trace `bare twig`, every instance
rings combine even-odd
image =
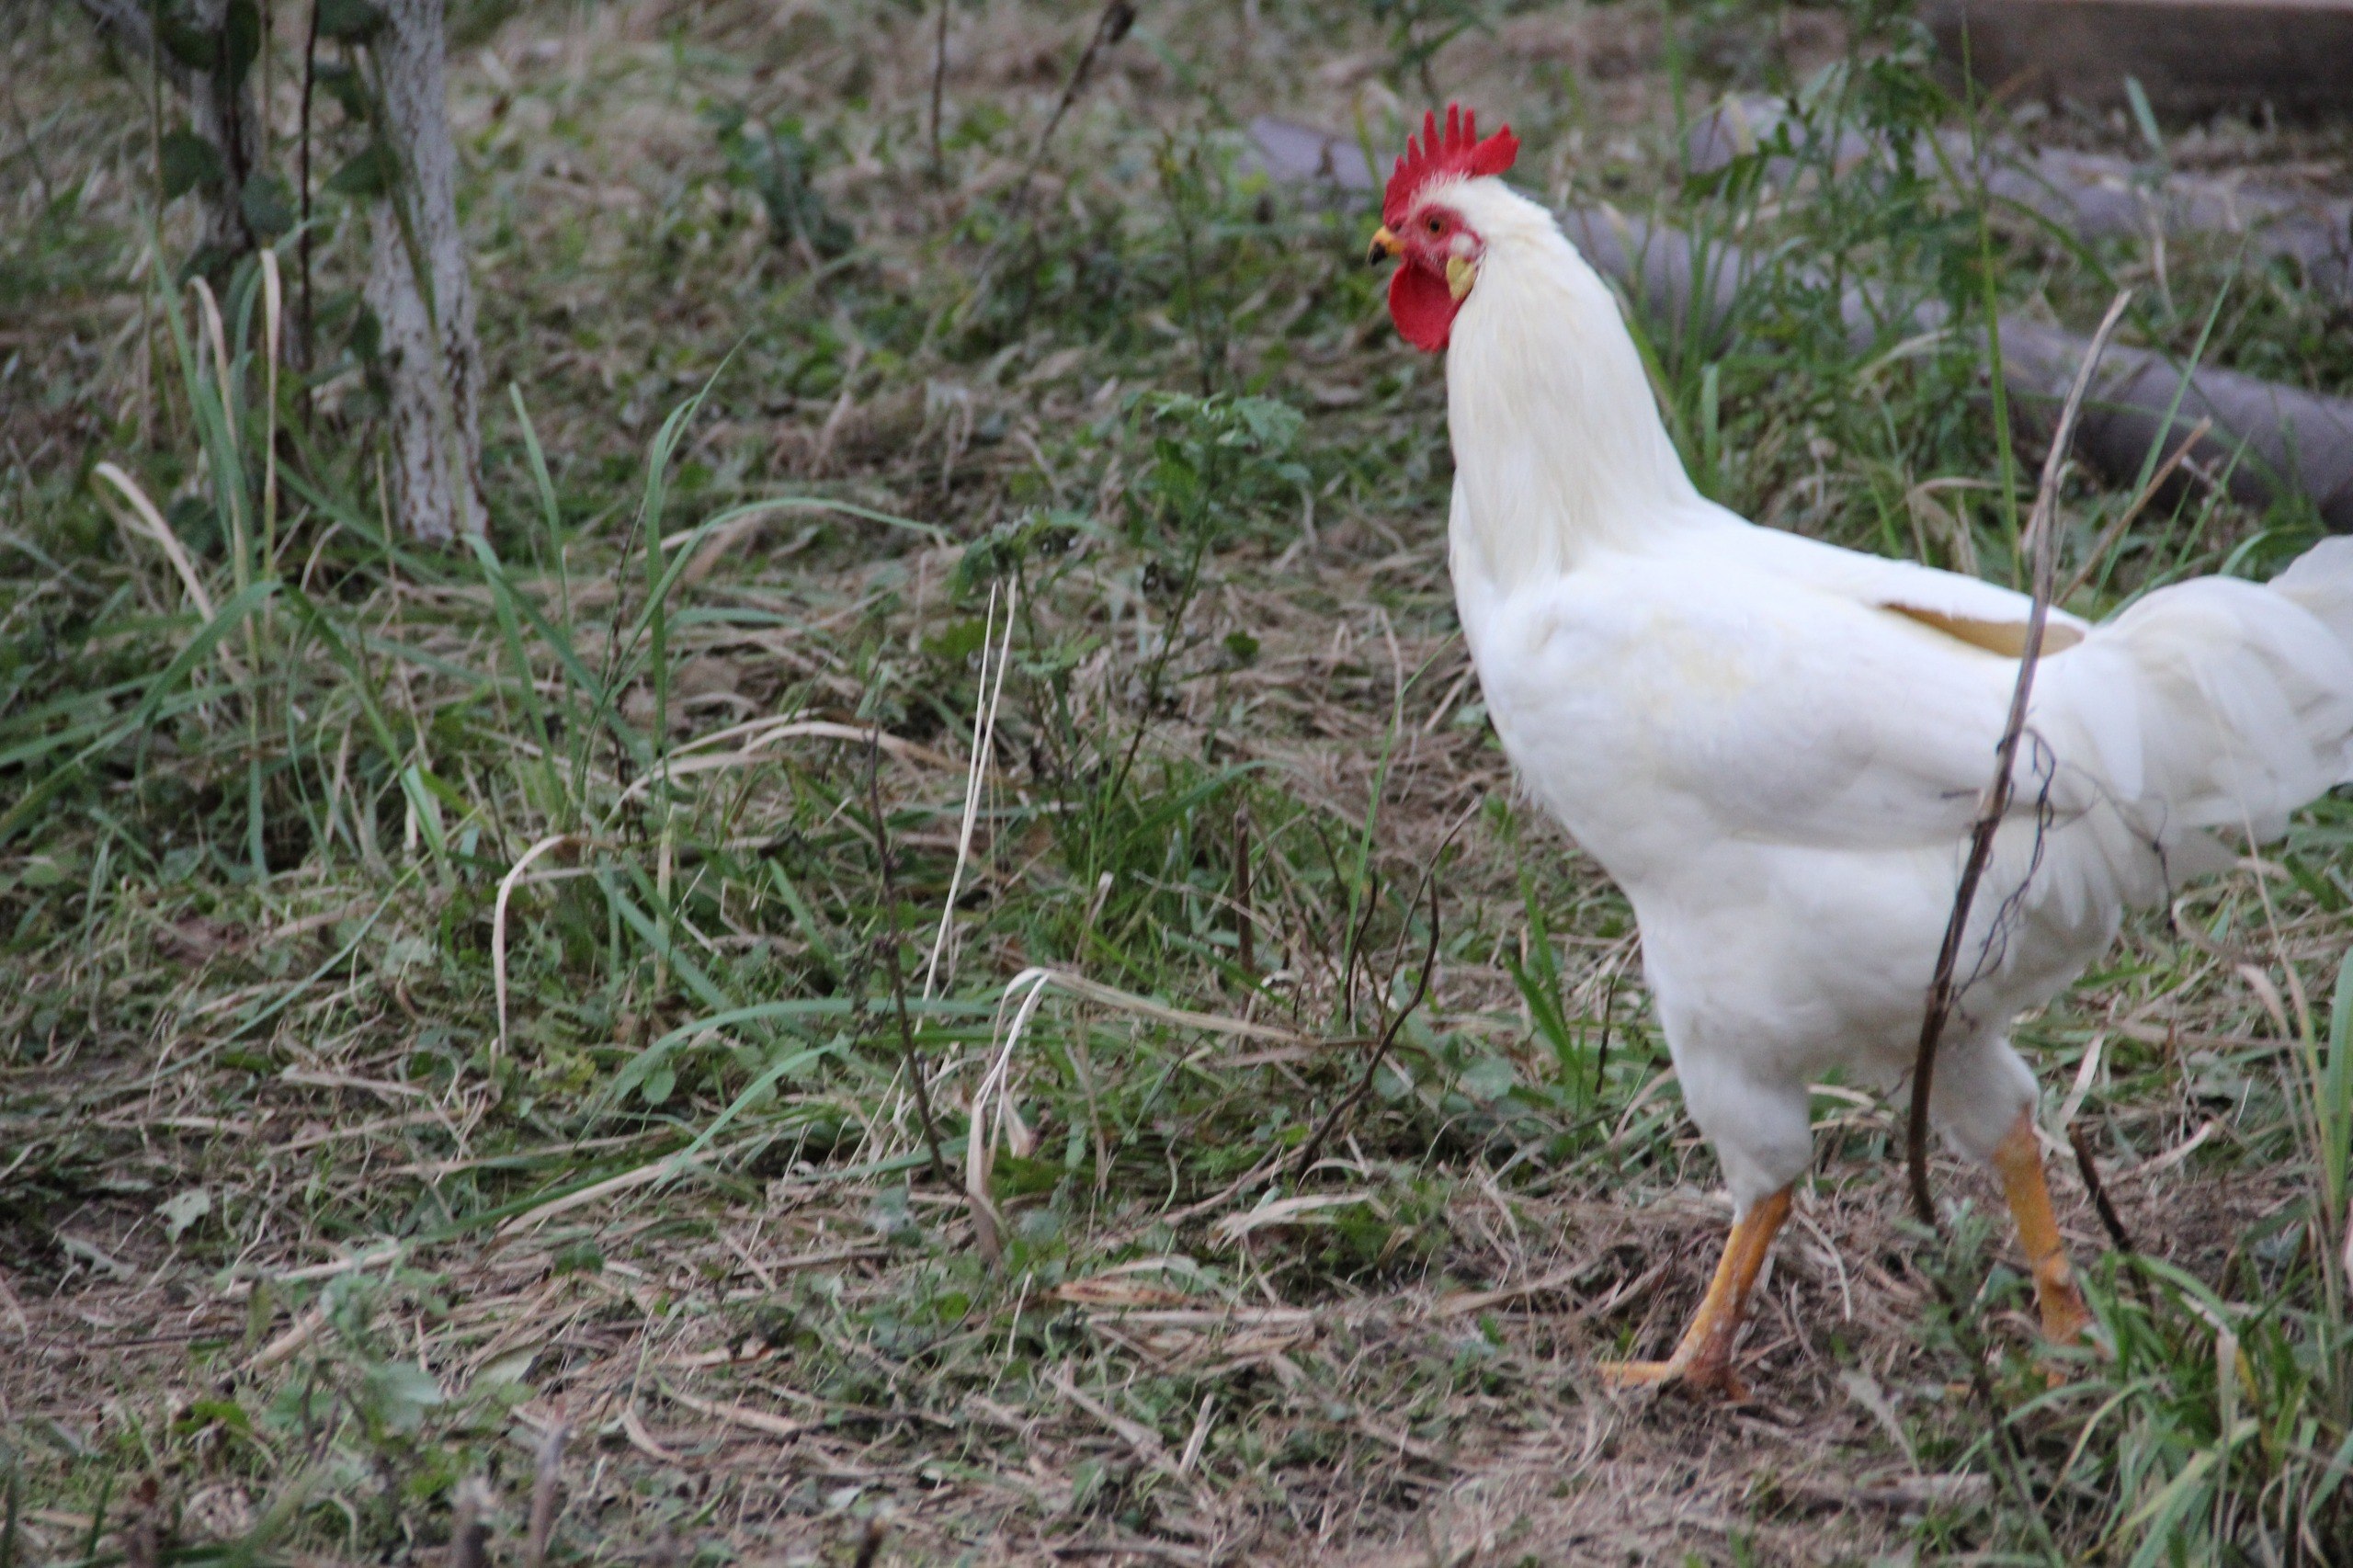
[[[1122,40],[1138,17],[1133,0],[1107,0],[1095,29],[1063,86],[1063,92],[1008,201],[1009,209],[1017,213],[1026,208],[1031,186],[1048,153],[1053,137],[1085,85],[1100,52]]]
[[[1354,975],[1363,950],[1364,938],[1370,934],[1370,922],[1377,912],[1381,882],[1379,870],[1375,869],[1369,871],[1360,917],[1353,921],[1348,927],[1340,976],[1342,1000],[1347,1010],[1348,1028],[1353,1031],[1357,1027],[1356,994],[1354,987]]]
[[[1258,971],[1255,950],[1255,917],[1251,884],[1251,826],[1246,806],[1238,806],[1234,817],[1233,871],[1233,898],[1237,913],[1237,962],[1244,975],[1256,984]]]
[[[124,1568],[159,1568],[161,1547],[159,1511],[160,1486],[153,1474],[143,1478],[133,1491],[129,1516],[117,1533]]]
[[[298,126],[298,164],[301,295],[301,324],[298,341],[301,367],[305,373],[302,399],[306,426],[310,421],[314,401],[308,373],[314,368],[315,319],[313,289],[313,234],[312,222],[313,192],[312,165],[313,131],[313,121],[321,0],[313,0],[306,32]]]
[[[2045,460],[2026,534],[2033,545],[2033,593],[2018,675],[1991,780],[1983,798],[1931,982],[1916,1051],[1907,1139],[1909,1178],[1913,1208],[1923,1224],[1942,1233],[1926,1169],[1929,1112],[1937,1051],[1957,997],[1957,962],[1973,900],[2013,794],[2012,773],[2020,745],[2052,596],[2055,516],[2060,483],[2075,423],[2100,357],[2131,295],[2125,290],[2112,302],[2081,363],[2064,403]]]
[[[1082,90],[1100,52],[1123,39],[1137,17],[1133,0],[1108,0],[1029,161],[1006,199],[1005,212],[1010,220],[973,269],[972,285],[952,314],[960,324],[992,296],[1000,267],[1006,259],[1009,245],[1018,243],[1034,255],[1040,243],[1037,228],[1022,222],[1035,179],[1048,153],[1054,135]]]
[[[949,1179],[938,1139],[923,1063],[916,1048],[908,1012],[905,982],[899,950],[900,936],[898,908],[888,839],[888,831],[879,790],[880,722],[870,734],[868,791],[886,925],[882,941],[904,1064],[920,1121],[930,1171],[935,1179],[944,1184]]]
[[[2082,1125],[2070,1123],[2067,1135],[2080,1174],[2098,1216],[2117,1251],[2129,1256],[2138,1252],[2105,1187]]]
[[[1384,1027],[1355,1085],[1331,1110],[1301,1149],[1293,1165],[1292,1179],[1299,1179],[1314,1165],[1322,1149],[1338,1125],[1360,1105],[1370,1091],[1375,1077],[1406,1020],[1418,1008],[1428,994],[1436,967],[1440,939],[1440,913],[1436,857],[1424,880],[1429,897],[1429,929],[1424,960],[1413,994]]]
[[[948,41],[951,0],[938,0],[938,9],[934,62],[930,86],[928,129],[931,176],[936,185],[946,182],[942,123],[944,83],[948,62]]]
[[[454,1502],[455,1519],[447,1562],[449,1568],[486,1568],[488,1560],[487,1542],[492,1530],[488,1517],[492,1501],[487,1484],[478,1477],[469,1477],[457,1486]]]
[[[569,1435],[569,1423],[559,1418],[544,1436],[536,1456],[525,1561],[526,1568],[543,1568],[562,1504],[561,1471],[563,1449]]]

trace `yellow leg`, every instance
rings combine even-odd
[[[2018,1229],[2021,1244],[2030,1265],[2045,1337],[2056,1344],[2077,1337],[2092,1321],[2074,1278],[2047,1190],[2042,1157],[2030,1112],[2024,1112],[1994,1153],[1993,1160]]]
[[[1745,1392],[1732,1369],[1732,1354],[1751,1290],[1791,1206],[1791,1187],[1785,1187],[1755,1206],[1734,1224],[1710,1287],[1676,1349],[1665,1361],[1608,1362],[1599,1368],[1604,1380],[1620,1388],[1677,1382],[1739,1399]]]

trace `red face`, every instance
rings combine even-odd
[[[1390,286],[1391,314],[1401,334],[1415,346],[1428,352],[1443,352],[1449,339],[1452,323],[1470,288],[1482,242],[1442,200],[1419,203],[1398,226],[1382,225],[1371,242],[1372,259],[1385,253],[1400,261]]]
[[[1477,135],[1476,118],[1449,104],[1443,126],[1434,112],[1426,115],[1420,136],[1409,138],[1383,192],[1383,225],[1373,238],[1371,260],[1384,253],[1401,261],[1389,292],[1392,319],[1406,339],[1426,351],[1441,352],[1448,345],[1455,314],[1472,286],[1483,244],[1448,202],[1463,180],[1499,176],[1513,165],[1519,143],[1507,126],[1483,139]]]

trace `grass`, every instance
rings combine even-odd
[[[2156,277],[2145,248],[2081,253],[1920,162],[1769,189],[1752,167],[1685,179],[1677,127],[1721,89],[1813,85],[1808,138],[1847,122],[1894,143],[1954,111],[1911,71],[1904,25],[1866,12],[1263,4],[1148,7],[1040,157],[1038,138],[1095,16],[1043,3],[956,13],[942,183],[928,172],[929,15],[912,8],[479,7],[452,68],[490,369],[487,538],[472,550],[417,550],[383,516],[352,215],[324,199],[312,384],[266,375],[272,317],[256,268],[213,279],[219,319],[174,278],[189,215],[153,201],[143,82],[111,74],[71,12],[42,13],[11,38],[0,277],[0,919],[10,980],[0,991],[0,1562],[420,1558],[449,1540],[462,1483],[487,1480],[495,1549],[519,1558],[545,1451],[564,1495],[549,1550],[562,1561],[1588,1561],[2336,1562],[2353,1541],[2347,1288],[2348,805],[2324,801],[2260,861],[2147,921],[2024,1036],[2106,1173],[2127,1248],[2063,1170],[2060,1197],[2112,1354],[2048,1381],[1982,1178],[1938,1166],[1963,1217],[1946,1253],[1903,1227],[1900,1112],[1836,1083],[1817,1096],[1822,1155],[1749,1340],[1760,1403],[1742,1411],[1611,1399],[1591,1362],[1665,1344],[1699,1291],[1722,1221],[1710,1159],[1680,1116],[1622,897],[1512,793],[1454,631],[1439,529],[1448,482],[1438,368],[1395,345],[1359,256],[1365,214],[1251,176],[1236,125],[1268,108],[1383,137],[1430,85],[1513,119],[1532,187],[1622,204],[1770,256],[1729,321],[1650,335],[1662,402],[1704,487],[1780,527],[2006,577],[2014,536],[1969,338],[1850,343],[1829,280],[2086,324],[2116,283]],[[2340,309],[2230,253],[2173,250],[2132,328],[2142,341],[2341,393],[2353,391]],[[2061,566],[2090,612],[2182,574],[2268,569],[2314,535],[2293,506],[2258,517],[2193,486],[2094,554],[2131,487],[2071,486]],[[2216,127],[2175,145],[2290,165],[2342,155],[2341,136]],[[2131,149],[2123,119],[2050,132]],[[324,168],[360,148],[330,112]]]

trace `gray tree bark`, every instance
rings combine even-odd
[[[371,44],[382,92],[384,134],[401,166],[394,185],[370,210],[372,260],[364,293],[381,328],[381,346],[389,398],[393,502],[400,522],[415,536],[434,540],[482,530],[486,515],[479,486],[479,365],[470,272],[455,203],[456,152],[447,116],[443,0],[383,0],[387,23]]]
[[[167,50],[156,49],[147,0],[78,0],[85,14],[127,49],[158,64],[188,107],[192,128],[219,152],[227,176],[221,186],[201,192],[203,221],[199,246],[237,253],[252,249],[256,240],[244,216],[242,202],[244,182],[260,169],[262,123],[249,75],[234,91],[226,90],[217,73],[191,68]],[[189,17],[199,28],[218,31],[226,11],[228,0],[189,0]]]

